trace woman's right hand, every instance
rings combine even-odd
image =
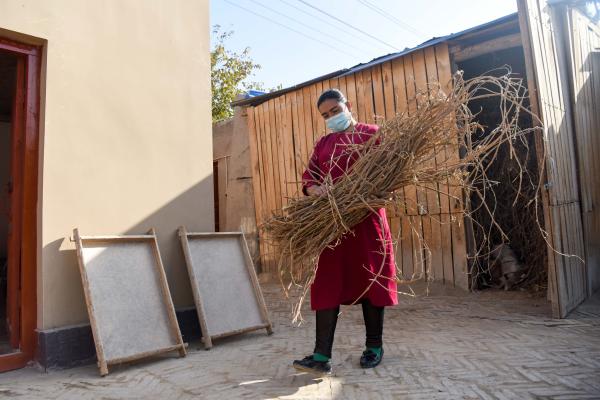
[[[312,185],[314,186],[309,186],[306,190],[309,195],[312,196],[319,196],[325,193],[326,191],[325,187],[324,186],[316,185]]]

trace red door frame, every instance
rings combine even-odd
[[[38,187],[39,131],[41,47],[0,38],[0,51],[8,52],[17,57],[18,61],[17,86],[13,125],[13,151],[11,165],[13,178],[11,200],[11,237],[8,245],[9,256],[14,262],[9,261],[9,277],[18,281],[9,281],[9,285],[13,290],[11,303],[8,310],[16,322],[14,325],[18,331],[11,334],[11,341],[19,347],[16,352],[0,356],[0,372],[23,367],[34,357],[36,344],[37,300],[36,272],[37,268],[37,221]]]
[[[9,231],[7,247],[8,251],[8,271],[7,316],[9,341],[12,348],[19,348],[20,342],[20,260],[21,222],[21,213],[17,211],[22,208],[22,192],[21,188],[22,176],[22,150],[23,140],[21,136],[24,110],[24,92],[25,62],[22,56],[17,59],[15,93],[13,101],[11,139],[11,148],[10,183],[9,194],[10,198],[9,221]]]

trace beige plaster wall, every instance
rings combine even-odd
[[[210,107],[209,0],[105,0],[101,1],[57,0],[48,1],[20,0],[16,1],[0,1],[0,28],[46,39],[42,126],[43,138],[40,256],[38,268],[38,328],[46,329],[88,321],[73,245],[67,240],[76,226],[86,235],[105,234],[142,233],[152,227],[157,228],[163,260],[176,307],[189,306],[193,303],[176,232],[178,225],[185,224],[189,230],[213,231],[212,147]]]
[[[242,230],[246,236],[251,254],[258,272],[261,272],[260,259],[254,202],[254,198],[249,141],[249,135],[246,108],[236,107],[234,111],[232,136],[230,154],[230,167],[228,172],[226,213],[227,217],[226,226],[227,230]]]
[[[234,125],[234,121],[233,117],[226,120],[218,122],[213,124],[212,128],[213,138],[213,156],[215,160],[222,158],[229,157],[231,154],[231,144]]]
[[[229,198],[228,193],[228,179],[230,167],[233,126],[233,118],[213,124],[212,130],[213,136],[213,159],[216,164],[218,180],[218,195],[219,213],[218,217],[219,221],[219,231],[228,231],[227,224],[228,217],[226,212]]]
[[[257,271],[262,271],[259,264],[260,258],[259,253],[253,190],[246,108],[236,107],[234,111],[234,116],[227,120],[213,125],[213,152],[215,159],[218,159],[219,177],[219,199],[220,231],[244,231]]]

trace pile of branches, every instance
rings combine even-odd
[[[490,184],[486,176],[486,167],[496,156],[501,145],[506,144],[510,148],[514,142],[534,129],[518,127],[519,115],[528,112],[524,106],[526,92],[521,79],[514,76],[508,70],[500,76],[485,75],[464,81],[460,72],[454,75],[451,93],[444,93],[440,86],[430,85],[424,93],[420,92],[414,100],[417,105],[416,110],[396,115],[380,124],[380,129],[367,141],[358,145],[349,145],[345,151],[358,158],[354,165],[335,181],[327,175],[321,183],[327,191],[322,195],[292,199],[287,206],[276,212],[261,226],[267,239],[278,248],[278,267],[279,277],[287,293],[292,289],[300,289],[299,295],[294,299],[293,320],[301,319],[301,306],[314,279],[319,255],[327,247],[335,247],[343,236],[375,210],[385,207],[412,207],[400,193],[404,187],[413,185],[424,190],[446,185],[452,188],[438,195],[452,197],[452,193],[458,193],[455,200],[462,202],[462,193],[478,194],[484,199],[486,189]],[[468,106],[469,102],[490,97],[500,98],[501,123],[484,137],[478,134],[482,129]],[[502,231],[494,218],[492,210],[486,203],[481,202],[490,215],[490,224]]]
[[[512,287],[537,292],[547,289],[547,247],[541,230],[536,228],[542,212],[541,203],[537,202],[539,179],[536,154],[532,151],[534,144],[531,136],[528,141],[519,141],[512,145],[517,154],[511,157],[507,149],[507,145],[503,145],[496,159],[487,169],[487,175],[493,185],[488,191],[487,201],[495,206],[492,215],[478,207],[482,200],[476,197],[471,200],[474,210],[471,217],[478,222],[474,227],[474,239],[479,255],[473,258],[475,262],[472,271],[473,287],[483,288],[488,287],[498,287],[498,278],[502,273],[501,263],[495,261],[493,250],[499,243],[508,245],[514,252],[520,265],[517,279],[513,282]],[[492,216],[502,229],[485,230],[491,223]]]

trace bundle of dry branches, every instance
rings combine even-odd
[[[286,290],[293,288],[301,289],[293,310],[294,321],[301,317],[300,308],[314,278],[319,254],[327,247],[334,247],[344,235],[376,209],[392,206],[411,207],[399,193],[402,188],[411,185],[430,190],[444,184],[456,189],[438,192],[440,196],[456,197],[462,203],[462,193],[486,195],[485,191],[490,184],[486,177],[486,166],[495,156],[502,144],[507,144],[510,152],[513,142],[533,129],[518,127],[519,114],[528,112],[523,105],[525,90],[520,79],[507,72],[499,76],[487,75],[464,81],[460,73],[453,77],[453,90],[446,94],[437,86],[429,86],[427,93],[419,93],[415,100],[417,108],[409,114],[399,114],[382,123],[379,131],[361,145],[349,145],[346,150],[358,156],[352,167],[334,182],[330,176],[326,176],[321,184],[326,188],[326,194],[317,197],[311,196],[292,199],[287,206],[277,212],[261,227],[269,240],[274,242],[280,252],[278,263],[279,277]],[[481,130],[467,104],[471,101],[495,96],[500,99],[501,123],[481,139],[476,133]],[[493,217],[493,211],[483,204],[491,216],[491,223],[501,232]],[[461,158],[457,153],[461,148]]]

